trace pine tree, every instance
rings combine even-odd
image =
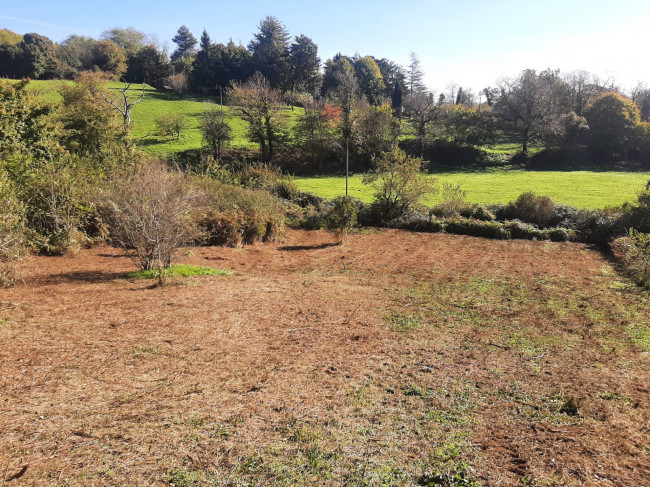
[[[177,46],[177,48],[172,55],[172,61],[175,62],[182,58],[192,57],[195,52],[195,47],[198,42],[186,25],[182,25],[178,30],[176,35],[171,39]]]
[[[422,70],[420,61],[414,52],[410,52],[409,58],[410,60],[407,70],[407,90],[409,94],[427,91],[423,81],[424,73]]]
[[[259,25],[259,32],[254,35],[254,39],[250,42],[248,47],[252,55],[252,59],[254,70],[259,71],[268,81],[273,88],[285,88],[285,84],[289,76],[289,56],[290,48],[289,43],[290,37],[289,33],[283,24],[276,17],[269,16],[262,20]]]

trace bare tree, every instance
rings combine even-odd
[[[179,96],[186,92],[188,87],[188,79],[185,73],[181,73],[183,72],[170,76],[168,79],[169,84],[173,91]]]
[[[116,89],[121,94],[121,98],[117,101],[105,95],[103,97],[105,102],[111,105],[122,114],[124,128],[127,133],[130,129],[131,123],[131,111],[133,107],[142,101],[145,93],[145,85],[143,82],[141,92],[138,98],[134,101],[129,101],[128,91],[133,83],[127,83],[125,87]]]
[[[434,93],[420,92],[416,92],[405,97],[404,102],[405,115],[410,118],[411,123],[413,126],[420,142],[420,147],[421,157],[423,157],[426,140],[430,131],[432,122],[438,117],[440,110],[436,102]]]

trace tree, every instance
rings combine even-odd
[[[364,56],[355,60],[354,64],[355,72],[359,85],[360,90],[366,97],[369,103],[376,105],[380,104],[383,100],[386,87],[378,65],[371,56]]]
[[[18,197],[18,193],[4,169],[0,168],[0,287],[8,287],[14,284],[17,278],[18,262],[27,249],[24,235],[25,225],[25,207]]]
[[[212,104],[207,104],[201,115],[200,121],[203,141],[220,160],[223,146],[229,143],[232,139],[232,129],[226,121],[223,114],[223,106],[220,111]]]
[[[278,91],[272,88],[264,76],[256,72],[246,83],[233,82],[232,87],[228,92],[228,96],[232,105],[236,106],[236,110],[248,124],[248,134],[249,140],[260,144],[260,150],[264,161],[271,161],[277,147],[283,143],[286,138],[286,116],[282,113],[283,109]]]
[[[403,68],[394,62],[385,58],[375,60],[375,61],[379,68],[384,82],[386,86],[386,96],[392,96],[398,84],[403,92],[406,82],[406,77]]]
[[[399,134],[399,122],[393,115],[393,111],[390,105],[386,104],[379,106],[373,106],[366,104],[357,109],[356,127],[361,149],[369,162],[380,153],[389,151],[396,141]]]
[[[638,106],[631,100],[615,92],[606,92],[595,98],[586,109],[586,118],[590,129],[593,146],[607,152],[610,157],[619,157],[626,159],[630,151],[642,136],[643,127],[640,122],[640,114]]]
[[[405,97],[404,102],[405,115],[409,118],[412,125],[420,142],[420,149],[421,157],[423,157],[426,143],[430,130],[432,122],[436,119],[439,113],[439,105],[436,105],[434,94],[421,91],[409,94]]]
[[[397,115],[401,122],[402,117],[403,105],[403,89],[401,83],[396,83],[391,97],[391,105],[395,114]]]
[[[389,152],[385,152],[376,160],[374,169],[363,177],[363,182],[372,186],[375,191],[373,205],[385,222],[412,214],[418,207],[422,198],[427,194],[435,191],[434,183],[421,173],[423,163],[422,159],[410,157],[400,149],[396,147]]]
[[[182,130],[187,127],[187,122],[183,116],[179,114],[167,114],[159,116],[155,120],[155,124],[158,130],[158,133],[162,135],[167,135],[171,136],[172,140],[180,140],[180,135]]]
[[[23,40],[23,36],[12,31],[8,29],[0,29],[0,45],[4,44],[5,45],[16,45],[20,44]]]
[[[289,73],[290,48],[289,43],[290,36],[284,25],[275,17],[269,16],[262,20],[259,25],[259,32],[255,34],[248,47],[252,55],[253,69],[260,72],[268,81],[271,88],[278,89],[286,89],[286,84]]]
[[[306,104],[304,108],[304,112],[300,117],[295,129],[295,136],[298,143],[309,152],[312,157],[313,164],[321,171],[327,155],[333,152],[340,147],[337,140],[337,130],[341,119],[342,111],[339,107],[325,103],[321,101],[314,101]]]
[[[19,70],[21,75],[30,77],[35,79],[44,78],[55,70],[55,45],[49,38],[35,33],[28,33],[23,36],[23,40],[19,45],[22,55],[18,59]]]
[[[289,59],[290,71],[288,87],[291,91],[297,90],[306,92],[311,94],[316,93],[320,86],[320,59],[318,56],[318,47],[308,36],[301,35],[296,37],[289,49]]]
[[[496,128],[493,117],[488,111],[479,112],[476,108],[462,105],[455,105],[453,106],[445,107],[441,114],[443,119],[442,128],[444,134],[453,142],[460,145],[470,145],[477,146],[490,145],[494,143],[496,139]]]
[[[91,70],[95,64],[95,56],[97,41],[89,37],[73,35],[71,35],[62,42],[57,51],[57,57],[61,63],[69,67],[69,74],[65,77],[75,77],[82,71]]]
[[[650,122],[650,90],[646,84],[642,82],[639,82],[636,87],[632,89],[631,95],[631,99],[636,103],[639,108],[641,121],[646,122]]]
[[[321,95],[324,97],[330,97],[335,98],[337,95],[338,88],[340,81],[340,73],[352,72],[354,78],[354,69],[351,60],[346,56],[338,54],[332,58],[326,61],[324,70],[323,81],[321,88]]]
[[[95,45],[93,51],[93,61],[95,66],[100,70],[111,74],[114,80],[119,80],[126,71],[126,58],[121,48],[111,40],[102,40]]]
[[[158,50],[153,44],[144,47],[129,59],[128,68],[125,76],[126,82],[137,83],[147,83],[157,88],[161,88],[165,79],[169,77],[172,71],[172,67],[165,53]]]
[[[200,48],[193,62],[192,70],[191,83],[195,88],[214,88],[214,77],[212,69],[214,48],[208,33],[204,28],[199,42]]]
[[[60,90],[63,100],[61,109],[58,114],[58,119],[64,129],[61,138],[66,148],[72,152],[79,153],[99,154],[115,144],[123,142],[124,138],[123,126],[118,119],[115,112],[105,101],[110,95],[105,87],[107,79],[106,73],[85,71],[79,74],[74,84],[61,86]]]
[[[518,77],[511,79],[501,79],[499,83],[500,95],[494,106],[494,113],[511,124],[520,135],[523,155],[527,155],[531,139],[557,138],[557,133],[562,130],[561,116],[563,112],[562,99],[562,93],[563,85],[556,72],[548,70],[538,74],[533,70],[525,70]]]
[[[117,27],[104,31],[101,35],[101,39],[106,40],[110,40],[121,48],[125,54],[128,60],[129,59],[146,46],[152,44],[152,41],[147,34],[137,30],[133,27],[124,28]]]
[[[116,88],[115,91],[119,93],[120,97],[114,96],[110,96],[104,93],[102,96],[104,101],[113,107],[122,115],[124,132],[129,133],[131,126],[131,109],[142,101],[145,93],[145,85],[142,83],[142,89],[137,98],[133,101],[129,101],[129,92],[132,83],[128,83],[121,88]]]
[[[424,73],[422,70],[420,61],[414,52],[410,52],[409,57],[409,64],[406,73],[406,85],[408,94],[412,94],[427,91],[423,81]]]
[[[196,47],[197,41],[193,34],[190,31],[187,26],[182,25],[178,30],[176,35],[171,39],[177,46],[171,57],[172,62],[178,71],[184,71],[187,75],[191,70],[191,64],[196,52]]]

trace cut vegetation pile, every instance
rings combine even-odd
[[[331,245],[334,237],[324,232],[289,231],[285,242],[241,248],[199,247],[179,255],[178,262],[229,271],[230,275],[177,276],[164,287],[152,288],[147,280],[123,278],[134,266],[118,249],[102,247],[82,251],[78,257],[33,257],[24,283],[3,292],[0,306],[0,432],[0,474],[26,485],[266,485],[471,486],[476,485],[641,486],[650,478],[650,307],[647,294],[620,276],[605,257],[583,244],[488,239],[379,230],[349,236],[345,246]]]

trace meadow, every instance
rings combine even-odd
[[[220,107],[220,96],[193,94],[178,95],[168,90],[158,90],[146,84],[143,100],[132,109],[132,137],[140,148],[153,156],[163,158],[173,158],[174,154],[191,149],[199,149],[202,145],[202,137],[200,127],[200,116],[209,102],[223,109],[225,117],[232,130],[232,138],[231,147],[256,147],[256,144],[249,142],[246,136],[247,124],[233,113],[233,109],[225,105]],[[168,136],[158,135],[155,123],[156,118],[168,114],[177,114],[185,117],[187,126],[182,132],[179,140],[173,140]],[[63,81],[37,81],[30,81],[29,88],[40,95],[43,99],[53,103],[62,101],[58,89]],[[285,111],[289,119],[289,126],[294,125],[300,111],[299,107],[292,110],[286,106]],[[142,92],[142,84],[133,84],[129,91],[131,100],[136,99]],[[125,86],[124,83],[112,82],[108,84],[109,89],[116,90]]]
[[[495,170],[469,172],[460,171],[452,172],[441,172],[428,176],[437,180],[438,188],[445,182],[456,184],[460,183],[467,192],[467,200],[472,203],[488,204],[507,203],[514,200],[523,192],[530,191],[550,197],[554,202],[584,208],[602,208],[635,201],[639,193],[650,179],[650,172],[576,171],[567,172],[555,171]],[[324,176],[322,177],[297,177],[293,180],[301,190],[323,197],[332,198],[345,194],[345,176]],[[353,174],[349,181],[349,194],[365,202],[371,202],[373,198],[373,188],[362,183],[363,174]],[[433,205],[440,201],[440,193],[425,198],[425,204]]]

